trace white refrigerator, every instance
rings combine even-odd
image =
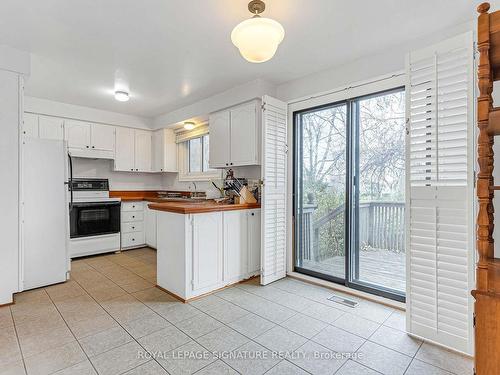
[[[67,155],[65,143],[59,140],[40,139],[25,137],[21,149],[21,249],[20,270],[21,276],[20,283],[21,290],[26,290],[66,281],[69,269],[68,242],[69,210],[67,199]]]

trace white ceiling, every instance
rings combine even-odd
[[[26,86],[27,95],[125,113],[151,117],[192,103],[240,84],[259,78],[278,84],[357,59],[467,21],[476,17],[475,8],[481,1],[471,0],[306,0],[266,0],[266,16],[276,19],[285,27],[286,35],[274,59],[264,64],[251,64],[242,59],[230,40],[230,32],[237,23],[249,17],[246,0],[107,0],[103,1],[61,0],[0,0],[0,42],[32,53],[32,75]],[[115,70],[121,70],[128,78],[132,99],[126,103],[115,102],[113,94]]]

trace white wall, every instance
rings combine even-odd
[[[178,174],[169,173],[171,174],[166,173],[163,177],[163,188],[166,190],[173,190],[190,191],[194,189],[193,183],[189,182],[183,182],[178,180]],[[247,166],[245,167],[237,167],[233,168],[235,178],[236,177],[247,178],[249,182],[260,179],[261,175],[261,170],[260,166]],[[205,191],[213,189],[213,185],[209,182],[199,181],[200,182],[195,182],[197,191]],[[221,175],[221,181],[225,176],[225,170]],[[221,182],[216,182],[220,187],[222,180]]]
[[[13,302],[13,294],[19,290],[19,256],[20,252],[19,235],[19,141],[20,115],[22,111],[22,91],[20,83],[22,79],[21,74],[29,73],[30,59],[28,54],[5,47],[0,47],[0,126],[2,133],[0,140],[0,173],[2,177],[0,185],[0,194],[3,198],[2,211],[0,218],[0,234],[2,241],[0,248],[0,305]]]
[[[333,67],[327,70],[309,75],[277,86],[276,90],[276,94],[279,99],[286,101],[294,101],[298,99],[304,99],[322,93],[337,89],[343,86],[348,86],[355,83],[372,79],[381,76],[404,70],[405,66],[405,57],[407,52],[424,47],[461,33],[475,29],[475,23],[471,21],[443,31],[444,32],[433,34],[428,36],[403,45],[399,45],[374,55],[366,56],[362,58],[344,65]]]
[[[212,112],[227,108],[257,98],[259,98],[266,94],[271,95],[276,95],[276,91],[275,86],[268,82],[258,79],[233,88],[221,93],[192,104],[162,115],[155,117],[153,124],[153,128],[158,129],[168,127],[180,122],[202,115],[206,115]]]
[[[130,127],[146,129],[151,129],[152,123],[152,119],[92,108],[43,99],[32,97],[25,97],[24,111],[29,112],[60,117],[114,125]]]
[[[73,158],[73,175],[75,178],[80,177],[101,178],[105,178],[109,179],[110,185],[110,190],[159,190],[163,189],[163,177],[161,174],[145,173],[116,172],[112,170],[113,165],[113,161],[100,159]]]

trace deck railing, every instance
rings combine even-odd
[[[372,248],[383,249],[399,253],[405,251],[405,207],[404,202],[388,202],[367,201],[359,203],[359,224],[358,231],[360,250]],[[303,206],[302,215],[302,227],[301,246],[303,259],[318,261],[338,255],[343,255],[344,249],[344,221],[345,209],[344,205],[338,206],[319,218],[313,218],[317,207],[314,203]]]

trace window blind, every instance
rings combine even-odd
[[[470,292],[474,284],[473,175],[473,95],[474,81],[473,40],[470,32],[427,48],[408,54],[406,64],[407,80],[407,220],[409,224],[407,238],[407,329],[410,333],[446,346],[469,354],[473,354],[472,299]]]

